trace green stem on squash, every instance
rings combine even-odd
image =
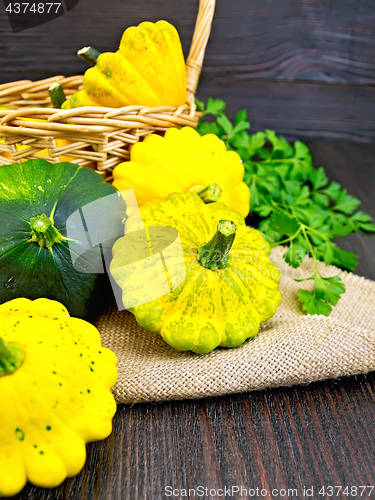
[[[42,247],[46,247],[51,250],[52,245],[67,239],[60,234],[58,230],[54,227],[53,221],[44,214],[40,215],[40,216],[30,219],[31,237],[29,241],[37,243]]]
[[[14,373],[22,364],[24,360],[25,353],[21,346],[17,343],[13,342],[5,342],[0,336],[0,377]]]
[[[203,267],[208,268],[214,271],[225,268],[227,263],[228,257],[236,235],[236,230],[237,228],[234,222],[227,220],[221,220],[218,224],[216,233],[211,240],[205,243],[198,248],[198,254],[197,259]]]
[[[65,93],[61,85],[57,80],[49,89],[49,93],[51,100],[53,108],[57,109],[61,109],[62,104],[66,101],[66,98]]]
[[[196,193],[202,200],[206,204],[215,202],[219,200],[221,196],[222,192],[220,186],[216,183],[213,184],[206,187],[200,186],[195,186],[189,189],[189,191]]]
[[[81,49],[76,53],[80,57],[91,66],[95,66],[97,62],[98,57],[102,54],[94,48],[90,46]]]
[[[220,187],[217,183],[210,185],[198,192],[197,193],[205,204],[206,204],[218,201],[221,197],[222,191]]]

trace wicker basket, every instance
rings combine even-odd
[[[20,163],[22,159],[46,159],[53,163],[59,162],[61,155],[69,156],[74,163],[96,169],[108,181],[112,181],[112,170],[117,164],[130,159],[130,147],[143,137],[157,131],[164,131],[171,127],[196,126],[199,118],[194,102],[194,97],[203,61],[206,46],[210,33],[215,4],[215,0],[200,0],[199,10],[189,55],[186,62],[187,78],[187,103],[177,108],[168,106],[153,108],[136,105],[119,108],[93,107],[82,107],[69,110],[52,109],[48,89],[58,79],[68,97],[82,88],[83,75],[66,78],[61,75],[35,82],[25,80],[0,85],[0,106],[13,110],[0,110],[0,165],[12,163]],[[56,139],[66,139],[69,143],[63,146],[57,147]],[[47,148],[49,157],[38,154]],[[27,126],[19,117],[28,118]],[[26,146],[18,150],[16,145]]]

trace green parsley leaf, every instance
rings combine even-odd
[[[352,196],[348,194],[346,189],[340,190],[336,199],[336,202],[333,208],[333,210],[341,212],[348,215],[352,214],[355,210],[360,204],[360,200],[359,200]]]
[[[359,211],[355,213],[349,218],[350,222],[367,223],[372,221],[372,217],[366,214],[362,211]]]
[[[202,113],[202,117],[206,116],[207,115],[219,116],[225,111],[226,105],[224,101],[217,99],[208,98],[207,105],[205,106],[204,102],[200,101],[196,98],[195,103],[197,107]]]
[[[233,125],[228,118],[224,115],[220,115],[217,119],[217,123],[222,127],[226,135],[226,136],[223,137],[229,141],[230,141],[240,132],[249,128],[250,126],[249,122],[245,121],[239,121],[233,128]]]
[[[242,122],[246,122],[247,120],[247,112],[246,110],[242,110],[236,114],[235,117],[235,125],[237,125]],[[249,128],[248,126],[247,128]]]
[[[333,245],[331,242],[327,241],[317,248],[317,252],[321,253],[322,259],[328,265],[332,264],[332,263],[334,259],[334,250]]]
[[[216,122],[208,123],[204,122],[200,124],[198,128],[198,132],[203,136],[203,135],[212,134],[216,135],[221,138],[222,134],[220,128]]]
[[[307,249],[296,243],[292,243],[289,247],[287,251],[283,256],[285,261],[294,268],[298,268],[301,264],[305,257],[308,252]]]
[[[266,203],[265,203],[262,205],[258,206],[258,210],[257,211],[259,215],[263,217],[267,217],[272,211],[274,208],[273,206]]]
[[[256,154],[264,146],[265,142],[265,134],[262,132],[258,132],[254,135],[250,135],[243,131],[236,134],[232,142],[233,147],[240,149],[238,152],[243,160],[245,161]]]
[[[284,256],[287,263],[296,268],[306,254],[310,253],[315,263],[315,274],[308,279],[314,280],[314,292],[300,291],[300,299],[306,312],[329,315],[332,305],[336,304],[343,292],[343,284],[332,278],[323,278],[318,271],[317,260],[323,260],[327,265],[332,264],[351,271],[357,266],[357,259],[354,253],[341,250],[332,239],[338,236],[342,237],[359,230],[375,234],[375,227],[370,216],[361,211],[356,211],[360,203],[358,199],[352,196],[335,181],[330,182],[323,167],[315,168],[308,146],[299,140],[291,144],[282,136],[278,136],[273,130],[261,131],[251,134],[247,131],[250,127],[245,109],[239,112],[232,123],[225,114],[225,103],[219,100],[209,99],[206,105],[196,99],[196,103],[203,116],[211,115],[217,118],[211,123],[200,120],[197,129],[201,135],[213,133],[223,140],[228,150],[235,150],[240,156],[245,167],[244,180],[250,188],[251,196],[250,213],[260,230],[273,245],[281,243],[290,245]]]
[[[319,205],[324,208],[327,208],[329,205],[329,197],[326,195],[322,193],[313,193],[312,196],[313,202]]]
[[[309,187],[306,185],[304,185],[295,196],[294,205],[299,205],[299,206],[308,204],[311,200],[311,195]]]
[[[316,296],[315,294],[305,290],[299,289],[299,301],[303,303],[303,310],[308,314],[314,315],[315,314],[329,316],[333,308],[325,301]]]
[[[336,266],[352,271],[358,266],[357,257],[354,253],[340,249],[336,244],[332,243],[332,245],[334,256],[332,262]]]
[[[315,294],[318,298],[326,301],[333,305],[336,305],[341,296],[345,291],[345,285],[339,276],[335,276],[327,278],[324,278],[320,276],[316,276],[314,279],[315,290]]]
[[[345,236],[354,231],[354,226],[351,224],[346,224],[342,222],[339,222],[333,226],[331,231],[333,236]]]
[[[270,220],[269,228],[272,230],[277,232],[283,235],[292,236],[300,229],[300,225],[297,219],[291,215],[281,212],[277,210],[274,210],[271,215]]]
[[[205,109],[205,104],[204,102],[199,100],[196,97],[195,99],[195,103],[199,111],[203,112]]]
[[[323,167],[319,167],[321,168],[315,169],[313,170],[310,177],[310,180],[313,186],[313,190],[317,190],[327,185],[328,183],[328,179],[324,170]]]
[[[375,233],[375,226],[374,224],[366,223],[360,225],[360,229],[366,232],[368,232]]]
[[[226,134],[227,134],[228,138],[232,138],[234,134],[233,135],[234,130],[233,126],[229,119],[224,115],[222,115],[217,118],[217,122],[223,129]]]

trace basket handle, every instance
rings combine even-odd
[[[202,67],[206,47],[211,30],[211,26],[215,7],[215,0],[200,0],[199,5],[199,9],[196,23],[190,50],[186,63],[187,90],[195,95]]]

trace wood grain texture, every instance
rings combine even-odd
[[[375,83],[375,43],[374,39],[375,13],[374,3],[368,0],[299,0],[289,0],[281,2],[277,0],[218,0],[203,72],[204,76],[226,76],[267,79],[339,82]],[[175,24],[180,33],[185,53],[188,51],[198,7],[198,0],[182,1],[140,0],[136,2],[109,0],[80,0],[77,6],[64,16],[44,25],[13,35],[4,11],[0,11],[0,36],[3,41],[0,62],[4,74],[15,72],[25,74],[58,74],[62,72],[82,72],[86,67],[75,56],[77,50],[89,44],[103,51],[114,50],[118,46],[121,35],[125,28],[145,20],[155,21],[165,19]]]
[[[352,82],[373,83],[375,76],[375,57],[372,51],[375,15],[374,4],[368,0],[355,2],[348,0],[323,1],[319,0],[290,0],[281,2],[277,0],[237,0],[228,2],[218,0],[210,43],[205,63],[204,76],[229,76],[254,79],[323,81],[328,82]]]
[[[375,480],[375,465],[372,451],[375,445],[375,422],[374,375],[369,375],[322,383],[315,383],[307,387],[285,388],[194,401],[142,404],[132,406],[120,405],[114,420],[114,431],[105,441],[87,445],[87,459],[84,470],[76,477],[68,480],[59,487],[49,491],[29,486],[14,499],[42,500],[53,499],[143,500],[167,498],[168,486],[181,491],[172,498],[187,498],[181,490],[207,488],[209,493],[202,498],[215,499],[220,497],[209,490],[230,489],[236,487],[260,491],[254,498],[262,498],[260,490],[267,490],[266,498],[283,498],[275,493],[272,497],[272,489],[297,490],[297,494],[290,493],[286,498],[303,498],[303,488],[314,488],[314,498],[329,498],[316,495],[321,487],[372,485]],[[340,493],[335,499],[361,498]]]
[[[270,129],[284,135],[289,139],[317,140],[322,139],[346,139],[350,141],[371,142],[375,140],[375,87],[371,86],[366,87],[351,85],[310,84],[295,82],[279,82],[239,80],[231,78],[201,78],[197,94],[198,99],[206,101],[210,97],[221,99],[227,103],[228,114],[232,119],[236,112],[242,109],[248,109],[248,117],[254,132],[259,130]]]
[[[375,484],[375,373],[358,376],[290,388],[281,388],[200,400],[128,405],[120,405],[114,419],[113,432],[107,440],[87,445],[87,459],[83,472],[52,490],[45,490],[28,485],[15,500],[157,500],[167,498],[167,485],[181,492],[171,498],[181,499],[186,498],[181,490],[207,488],[208,494],[199,498],[216,499],[220,497],[209,490],[237,487],[255,491],[252,498],[310,498],[303,494],[305,488],[314,488],[314,499],[331,498],[347,500],[351,498],[371,498],[367,495],[345,495],[342,490],[337,496],[317,495],[321,486],[355,486]],[[363,202],[361,209],[375,216],[373,197],[375,185],[375,144],[349,144],[344,141],[309,143],[316,166],[323,165],[331,179],[339,182]],[[357,252],[359,259],[358,273],[375,279],[375,237],[356,234],[340,240],[341,246]],[[283,489],[290,490],[289,496],[271,491]],[[261,497],[262,489],[270,494]],[[231,498],[242,498],[235,493]]]
[[[116,51],[119,45],[123,31],[128,27],[136,25],[145,20],[155,22],[163,18],[175,25],[180,34],[185,55],[187,55],[190,45],[198,10],[198,0],[191,0],[183,2],[152,0],[141,0],[136,2],[111,0],[105,2],[97,0],[80,0],[77,6],[65,15],[48,23],[23,32],[13,34],[2,6],[0,6],[0,37],[2,49],[0,56],[0,83],[26,78],[34,80],[58,74],[82,74],[89,66],[76,55],[77,51],[90,44],[101,52]]]
[[[292,138],[347,138],[351,140],[368,142],[375,141],[375,36],[375,3],[370,0],[266,0],[218,0],[198,93],[201,99],[213,96],[228,101],[228,112],[231,117],[238,109],[247,108],[250,112],[254,129],[271,128]],[[90,44],[102,51],[114,51],[117,47],[124,28],[146,20],[154,21],[166,19],[175,25],[179,31],[185,56],[189,50],[198,7],[198,0],[179,2],[172,0],[140,0],[136,2],[112,0],[80,0],[79,4],[64,16],[36,28],[13,34],[4,10],[0,4],[0,83],[26,78],[36,80],[62,73],[69,75],[83,73],[88,67],[76,55],[77,50]]]

